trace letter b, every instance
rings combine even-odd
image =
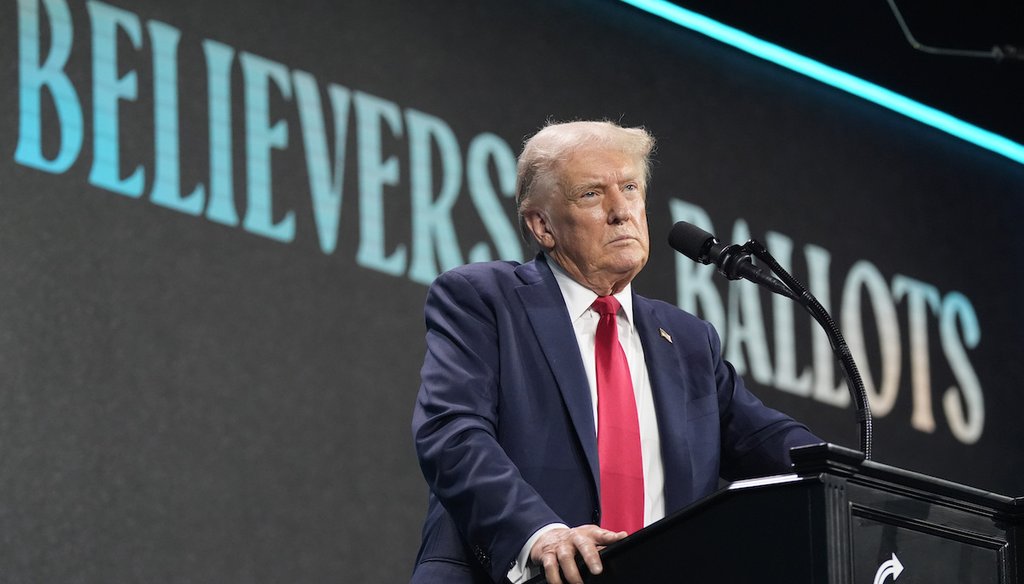
[[[63,173],[75,162],[81,149],[83,138],[83,120],[80,102],[73,86],[64,71],[70,55],[73,37],[73,31],[70,13],[64,0],[44,0],[51,34],[51,45],[45,63],[40,63],[40,3],[36,0],[19,0],[19,77],[20,99],[19,141],[14,157],[16,162],[56,174]],[[48,160],[42,150],[42,92],[45,87],[51,93],[57,113],[60,131],[60,146],[54,158]]]

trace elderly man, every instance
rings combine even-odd
[[[730,479],[789,471],[789,447],[820,441],[803,426],[755,399],[722,356],[719,337],[709,324],[666,303],[635,295],[630,284],[648,260],[649,242],[645,203],[653,138],[644,130],[603,122],[574,122],[547,126],[526,142],[518,164],[517,204],[524,231],[542,251],[531,263],[494,262],[461,266],[437,278],[426,299],[427,349],[413,422],[416,449],[431,495],[413,583],[520,582],[542,571],[550,583],[582,581],[574,559],[578,553],[593,574],[602,570],[598,549],[716,490],[720,476]]]

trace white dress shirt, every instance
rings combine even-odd
[[[636,401],[641,440],[644,486],[644,526],[648,525],[664,517],[664,473],[652,390],[639,334],[634,325],[631,288],[631,284],[614,296],[621,306],[617,316],[617,329],[619,341],[627,358]],[[572,279],[549,257],[548,264],[551,268],[559,287],[573,326],[587,376],[592,404],[595,432],[597,427],[597,391],[595,353],[596,328],[601,317],[590,307],[598,295]],[[513,584],[523,582],[539,573],[539,568],[529,564],[529,553],[533,545],[542,534],[551,529],[565,526],[561,524],[553,524],[542,527],[530,537],[508,575]]]

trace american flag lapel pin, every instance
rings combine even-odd
[[[659,332],[662,338],[663,338],[670,343],[673,343],[672,338],[663,328],[659,328]]]

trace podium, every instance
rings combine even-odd
[[[604,573],[585,579],[593,583],[771,584],[916,584],[1024,584],[1024,499],[999,495],[863,459],[862,453],[829,444],[820,444],[792,450],[795,474],[740,481],[602,550]]]

